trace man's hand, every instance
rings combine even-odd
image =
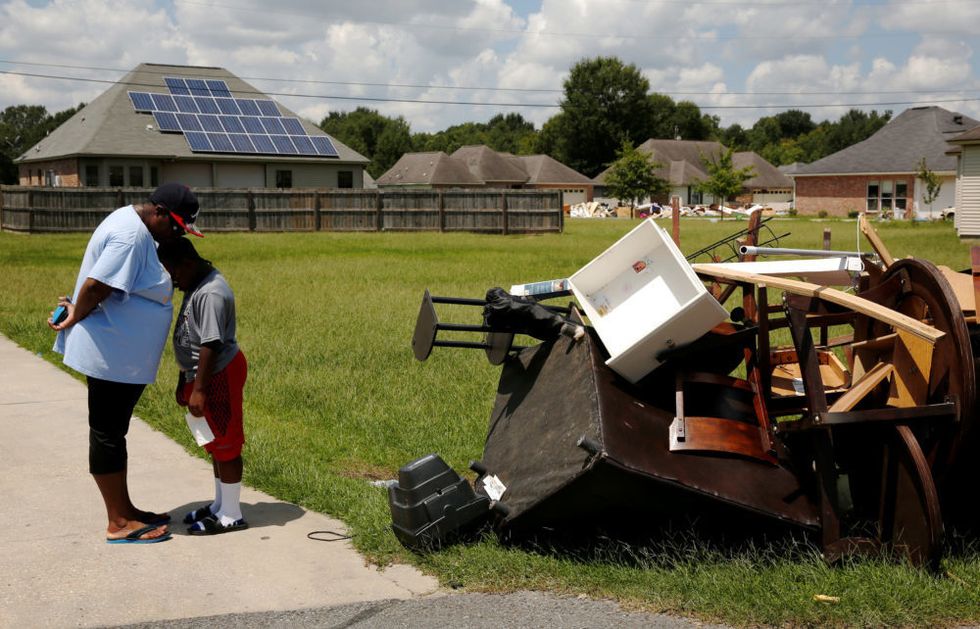
[[[204,391],[198,390],[194,390],[191,394],[187,404],[188,408],[192,415],[199,417],[204,416],[204,413],[207,401],[207,397]]]
[[[67,296],[58,296],[58,306],[63,306],[67,311],[67,316],[63,319],[61,323],[55,324],[53,321],[54,311],[50,311],[50,316],[47,322],[50,328],[57,331],[63,330],[77,322],[75,318],[75,306],[71,302]]]

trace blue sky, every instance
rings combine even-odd
[[[415,131],[434,131],[459,122],[485,120],[497,113],[518,111],[539,126],[556,112],[562,82],[575,61],[600,55],[616,56],[639,67],[656,91],[691,100],[727,124],[751,125],[757,118],[795,107],[804,108],[817,120],[837,118],[852,105],[898,112],[915,104],[937,104],[980,119],[980,84],[974,52],[980,42],[980,0],[536,0],[365,0],[343,3],[332,0],[280,0],[274,5],[263,0],[2,0],[0,10],[0,108],[15,104],[43,104],[53,112],[96,97],[106,86],[95,81],[117,80],[140,62],[222,66],[263,90],[285,94],[277,99],[315,122],[328,113],[363,105],[406,118]]]

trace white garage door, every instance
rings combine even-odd
[[[563,189],[563,204],[570,205],[574,205],[586,202],[587,198],[586,191],[583,189]]]

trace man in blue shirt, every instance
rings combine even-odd
[[[64,355],[64,364],[87,376],[90,437],[88,466],[104,499],[108,521],[106,538],[108,543],[152,543],[169,539],[168,514],[157,514],[135,508],[128,493],[126,437],[134,408],[146,385],[154,381],[172,318],[172,281],[157,257],[156,242],[165,242],[186,232],[201,236],[193,225],[199,210],[198,200],[187,186],[168,182],[153,192],[146,203],[118,208],[99,225],[88,242],[74,290],[74,299],[60,298],[59,302],[69,313],[61,323],[48,322],[58,333],[54,350]]]

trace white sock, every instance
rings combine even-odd
[[[210,510],[212,514],[217,514],[220,510],[222,503],[221,483],[219,478],[215,476],[214,480],[215,488],[215,498],[213,502],[210,506]]]
[[[215,514],[223,525],[227,526],[242,518],[240,503],[240,499],[241,483],[224,483],[220,483],[221,507],[219,511]]]

